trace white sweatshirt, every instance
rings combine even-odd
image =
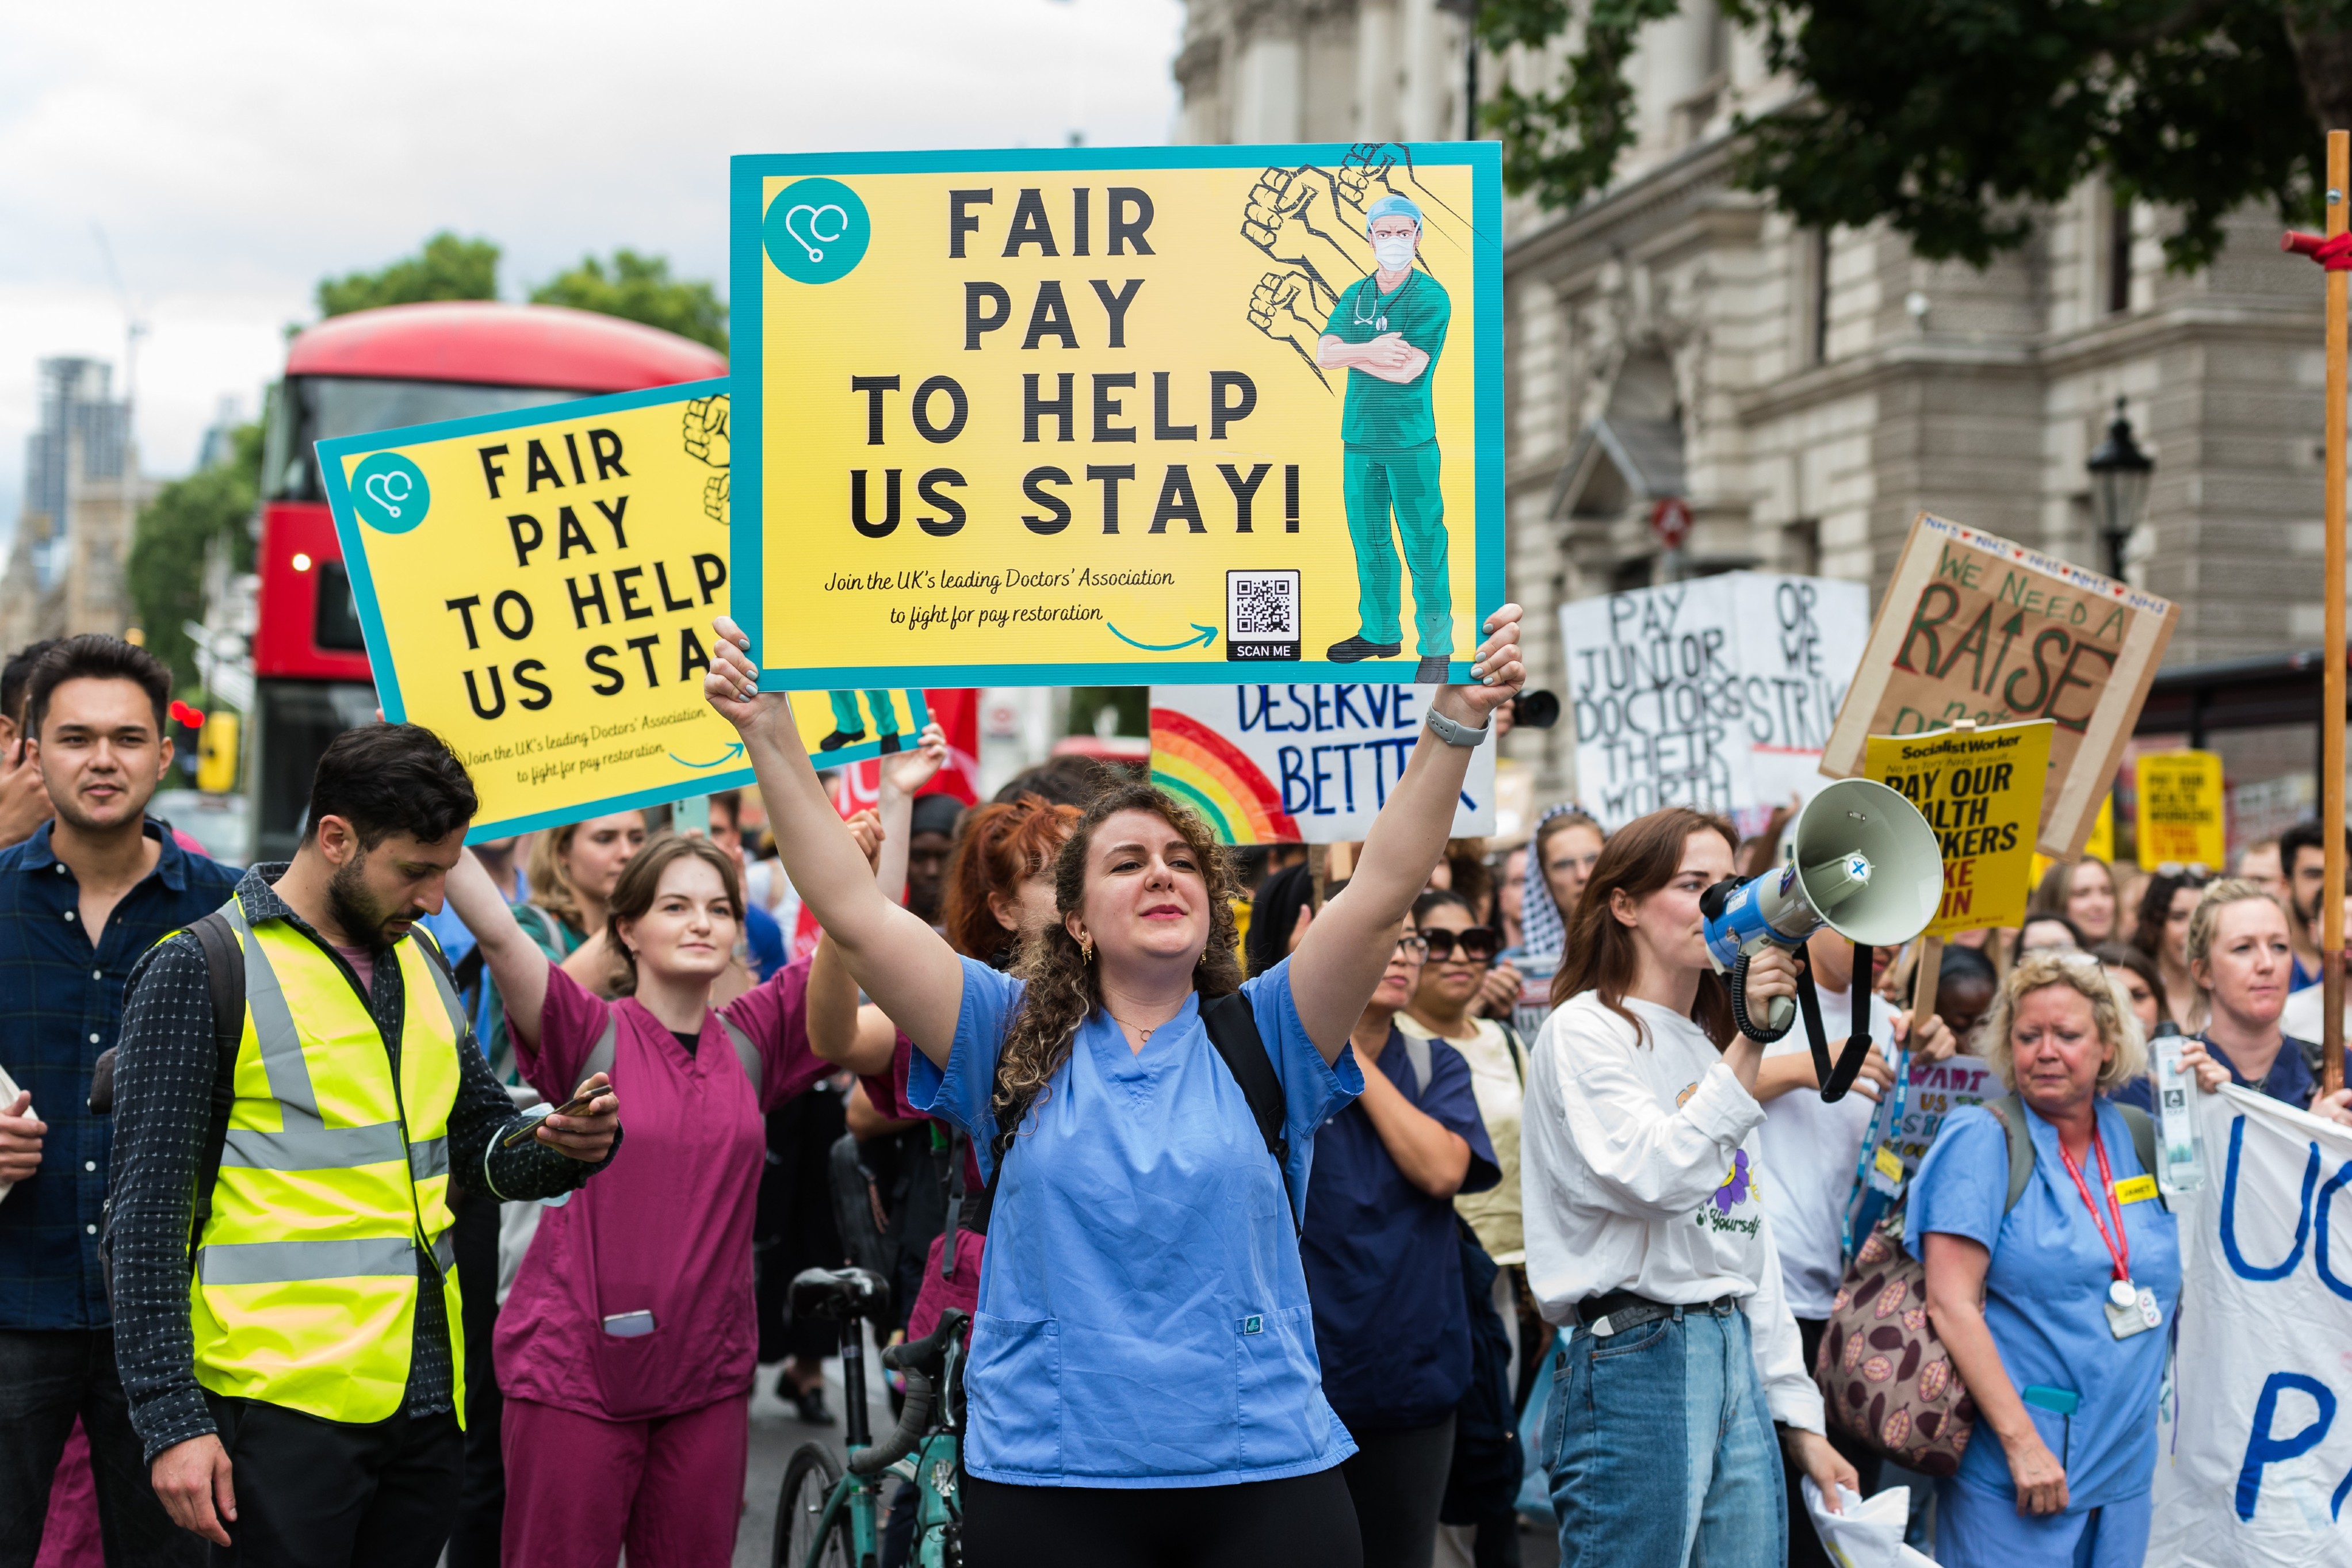
[[[1547,1321],[1568,1325],[1580,1301],[1621,1289],[1664,1304],[1698,1305],[1727,1295],[1743,1299],[1760,1382],[1775,1421],[1820,1433],[1824,1427],[1822,1396],[1803,1364],[1799,1331],[1784,1296],[1780,1263],[1760,1198],[1757,1133],[1765,1114],[1696,1025],[1664,1007],[1628,998],[1624,1006],[1643,1023],[1647,1039],[1587,992],[1553,1012],[1531,1051],[1522,1135],[1522,1190],[1528,1281]]]

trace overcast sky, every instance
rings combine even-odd
[[[312,289],[320,275],[383,265],[444,226],[502,245],[501,290],[510,299],[591,252],[625,246],[668,256],[677,274],[726,286],[726,164],[730,154],[837,149],[1064,145],[1075,130],[1090,145],[1164,143],[1177,108],[1170,70],[1182,21],[1181,0],[839,0],[659,7],[600,0],[337,0],[332,4],[238,0],[206,5],[135,1],[102,6],[8,6],[0,16],[0,540],[13,531],[20,500],[37,357],[70,353],[122,362],[125,309],[98,235],[102,231],[131,306],[152,328],[138,354],[138,431],[149,473],[185,473],[224,395],[250,415],[282,359],[285,323],[313,319]]]

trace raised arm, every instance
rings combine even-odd
[[[730,617],[720,617],[706,686],[707,700],[742,734],[787,875],[836,944],[852,976],[927,1056],[944,1067],[962,1001],[962,971],[955,953],[923,921],[883,896],[864,857],[844,826],[802,746],[784,695],[758,690],[758,669],[748,656],[749,638]]]
[[[1449,837],[1472,749],[1449,745],[1423,730],[1403,773],[1371,825],[1348,886],[1311,922],[1290,967],[1293,997],[1303,1026],[1327,1061],[1335,1060],[1379,982],[1393,946],[1391,933],[1423,889]],[[1492,712],[1517,694],[1525,678],[1518,647],[1520,608],[1507,604],[1486,620],[1487,639],[1476,652],[1472,669],[1482,684],[1443,688],[1432,704],[1433,711],[1472,728],[1487,727]]]
[[[915,750],[884,759],[879,769],[878,812],[882,836],[875,872],[877,886],[891,901],[904,903],[914,796],[941,770],[949,755],[943,729],[935,722],[925,725]]]
[[[896,1054],[897,1029],[877,1006],[860,1005],[858,987],[843,962],[836,943],[822,935],[812,961],[805,994],[806,1026],[811,1052],[862,1077],[890,1072]],[[880,837],[890,810],[887,797],[881,812],[863,811],[846,824],[861,849],[877,867],[877,886],[889,875],[888,840]],[[902,820],[897,837],[903,840],[908,824]],[[903,879],[904,853],[898,863]],[[936,729],[926,730],[927,741]]]
[[[446,897],[474,938],[504,1000],[514,1036],[525,1047],[537,1048],[550,963],[537,944],[522,931],[510,908],[478,861],[469,852],[461,855],[446,879]]]

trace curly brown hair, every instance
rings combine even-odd
[[[1151,784],[1122,784],[1097,797],[1060,847],[1054,862],[1056,908],[1063,918],[1029,938],[1013,972],[1026,988],[999,1055],[992,1103],[997,1126],[999,1156],[1045,1093],[1047,1081],[1067,1058],[1076,1030],[1101,1004],[1097,972],[1067,929],[1067,917],[1082,910],[1088,882],[1087,863],[1094,835],[1105,821],[1122,811],[1139,811],[1159,816],[1184,839],[1201,867],[1208,900],[1209,932],[1194,973],[1195,988],[1204,1001],[1237,991],[1242,980],[1234,903],[1238,886],[1228,853],[1202,817]]]

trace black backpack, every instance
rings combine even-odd
[[[216,1055],[205,1140],[197,1169],[197,1185],[191,1212],[188,1254],[193,1273],[198,1241],[212,1211],[214,1193],[236,1096],[235,1068],[241,1040],[245,1005],[245,968],[242,951],[225,914],[215,910],[184,928],[197,939],[205,961]],[[92,1114],[111,1114],[117,1047],[109,1047],[95,1063],[88,1103]],[[102,1277],[110,1305],[112,1299],[111,1248],[112,1193],[103,1204],[100,1247]]]

